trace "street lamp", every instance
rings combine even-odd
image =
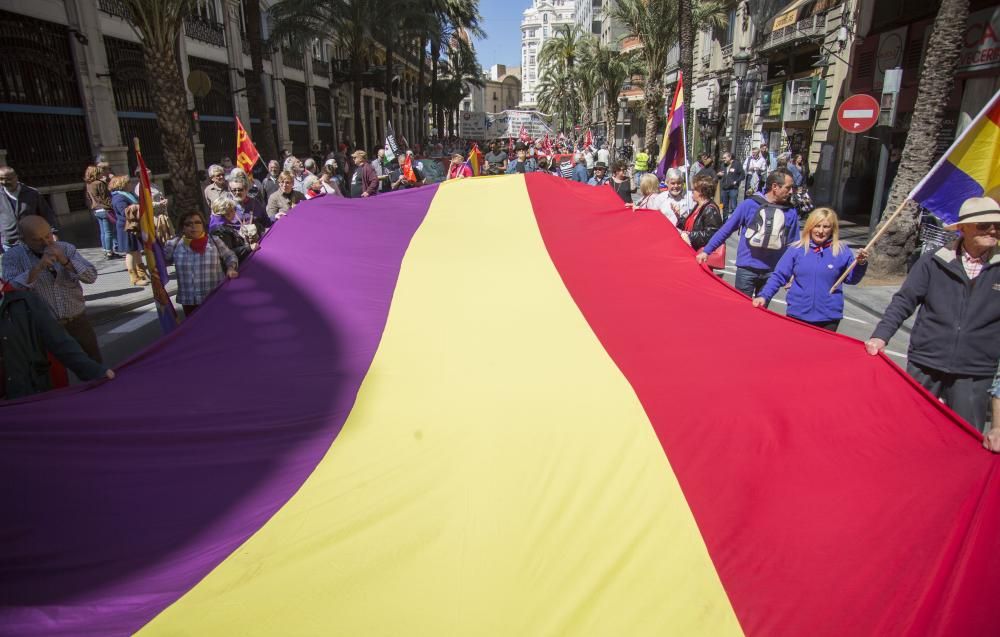
[[[733,55],[733,73],[736,84],[734,111],[734,117],[732,123],[731,155],[734,162],[738,161],[737,154],[737,147],[739,127],[740,109],[740,89],[742,84],[746,78],[751,57],[742,50]]]

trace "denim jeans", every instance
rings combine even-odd
[[[728,219],[738,205],[738,188],[729,188],[721,190],[721,195],[723,206],[723,211],[724,219]]]
[[[646,175],[646,171],[640,171],[636,170],[634,174],[634,188],[637,189],[640,187],[640,183],[642,176]]]
[[[752,299],[757,296],[766,284],[773,271],[765,270],[760,270],[742,267],[737,267],[735,277],[735,288]]]
[[[106,209],[99,209],[92,212],[98,223],[101,243],[104,252],[109,253],[114,251],[115,235],[115,225],[108,218]]]

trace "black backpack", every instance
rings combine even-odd
[[[791,216],[789,207],[771,203],[761,195],[753,195],[752,200],[761,204],[754,217],[746,227],[744,234],[748,244],[752,248],[772,250],[783,250],[790,242],[788,235]]]

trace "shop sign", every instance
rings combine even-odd
[[[797,20],[798,9],[794,9],[776,17],[773,24],[772,31],[773,32],[794,24]]]
[[[967,22],[967,27],[963,35],[963,47],[960,52],[957,70],[962,72],[1000,67],[1000,5],[970,14]]]
[[[892,31],[880,34],[878,48],[876,49],[874,87],[876,91],[882,90],[885,72],[890,69],[901,67],[903,61],[904,47],[907,31],[907,27],[901,27]]]
[[[784,82],[771,86],[770,106],[767,114],[772,117],[780,117],[782,113],[783,96],[785,86]]]

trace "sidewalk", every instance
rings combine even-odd
[[[898,280],[875,280],[863,279],[860,284],[844,286],[844,301],[880,319],[894,294],[898,291],[903,280],[901,276]],[[867,225],[862,225],[843,219],[840,223],[840,236],[854,251],[865,246],[869,239],[869,229]],[[908,333],[912,326],[913,318],[912,316],[899,328]]]
[[[83,284],[88,315],[94,325],[107,322],[124,313],[153,302],[152,293],[149,286],[138,287],[131,284],[125,265],[125,258],[106,260],[102,248],[80,248],[79,252],[98,269],[98,278],[94,284]],[[173,267],[169,267],[171,279],[166,288],[171,297],[176,294],[176,283],[173,279]]]

